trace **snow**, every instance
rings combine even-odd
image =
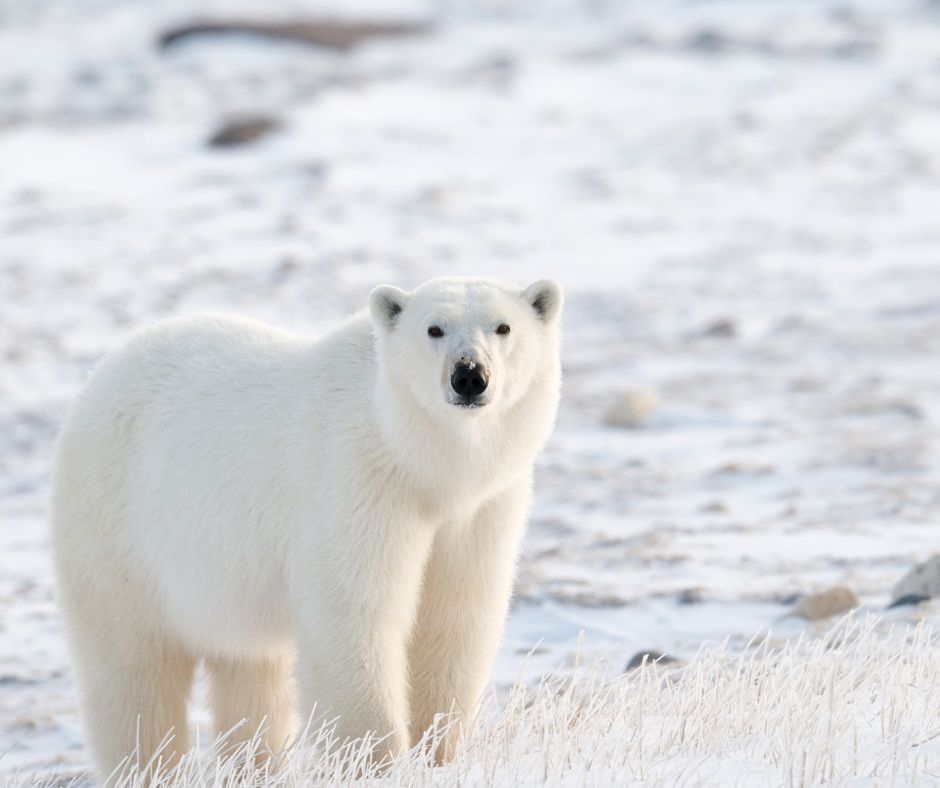
[[[654,648],[691,659],[704,641],[738,650],[769,626],[791,638],[820,626],[779,620],[799,594],[847,584],[871,611],[883,610],[898,579],[937,550],[940,311],[940,87],[940,15],[933,4],[911,0],[646,1],[360,0],[343,13],[431,21],[431,35],[373,42],[347,55],[242,38],[192,39],[162,52],[154,42],[166,27],[211,13],[269,15],[266,3],[44,1],[0,4],[0,773],[88,769],[50,573],[45,502],[54,433],[92,363],[136,325],[201,309],[234,311],[314,334],[360,306],[378,282],[410,287],[435,274],[489,274],[524,283],[551,276],[565,286],[564,400],[557,429],[539,464],[536,497],[513,610],[493,677],[498,690],[547,672],[568,675],[576,650],[620,668],[635,651]],[[204,144],[223,119],[243,113],[275,114],[283,127],[255,145],[218,151]],[[658,405],[631,430],[604,425],[611,398],[627,388],[649,391]],[[888,621],[938,620],[939,607],[931,604],[886,612]],[[340,12],[324,0],[293,1],[276,14]],[[719,765],[729,775],[765,774],[747,760]]]
[[[135,771],[113,782],[115,788],[244,784],[248,769],[256,786],[344,785],[451,786],[707,786],[923,784],[934,777],[940,758],[936,729],[938,651],[936,637],[923,626],[884,632],[878,619],[855,616],[840,621],[821,638],[797,639],[783,645],[768,639],[754,639],[744,653],[734,654],[725,646],[702,649],[687,667],[647,663],[618,677],[597,664],[575,662],[564,680],[546,678],[534,684],[518,683],[504,699],[486,697],[479,722],[470,735],[462,738],[446,765],[429,767],[423,747],[415,747],[386,768],[363,767],[369,742],[361,742],[344,756],[328,726],[308,725],[300,738],[283,751],[274,767],[254,768],[257,737],[242,748],[227,747],[225,740],[200,739],[200,749],[183,757],[179,766],[146,784]],[[14,775],[7,781],[11,788],[37,784],[35,775]],[[40,777],[39,785],[55,785],[55,777]],[[443,731],[440,727],[426,739],[432,744]]]

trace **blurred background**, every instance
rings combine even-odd
[[[314,335],[363,305],[379,282],[410,288],[435,275],[495,275],[521,284],[551,276],[566,287],[563,404],[557,429],[539,464],[536,502],[519,572],[518,593],[494,676],[497,687],[571,666],[583,630],[582,653],[621,670],[634,653],[652,649],[687,660],[704,640],[743,648],[751,636],[772,627],[778,639],[813,631],[852,606],[877,610],[908,596],[884,614],[887,622],[940,618],[931,600],[940,572],[897,586],[915,564],[929,559],[940,540],[940,3],[923,0],[398,0],[374,1],[0,0],[0,770],[87,768],[50,572],[45,504],[52,442],[69,403],[95,361],[138,324],[205,309],[238,312]]]

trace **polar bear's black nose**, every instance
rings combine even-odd
[[[451,378],[452,389],[458,394],[464,397],[475,397],[481,394],[486,390],[488,383],[488,377],[483,367],[474,363],[461,362],[456,365]]]

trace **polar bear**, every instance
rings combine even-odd
[[[187,749],[186,701],[196,662],[206,662],[215,727],[223,732],[239,724],[247,737],[265,721],[264,746],[275,752],[290,734],[296,713],[337,719],[337,739],[383,736],[375,751],[385,759],[416,743],[441,712],[465,723],[473,716],[498,646],[510,597],[516,557],[530,502],[533,463],[554,425],[560,390],[558,327],[563,297],[560,286],[546,279],[523,289],[491,279],[433,279],[409,293],[386,284],[371,292],[368,308],[319,341],[252,321],[213,315],[171,320],[142,330],[100,363],[69,415],[57,446],[52,497],[54,559],[89,741],[98,768],[107,775],[126,758],[144,765],[170,731],[175,736],[164,762]]]

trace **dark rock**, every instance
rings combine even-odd
[[[222,125],[208,140],[208,144],[213,147],[231,147],[251,143],[271,133],[280,127],[280,123],[276,119],[266,116],[254,116],[230,120]]]
[[[910,597],[932,598],[940,595],[940,555],[935,555],[923,563],[915,565],[892,589],[892,601],[890,606],[902,604],[899,600]]]
[[[704,600],[704,596],[701,590],[702,589],[692,588],[681,590],[677,598],[678,604],[683,606],[701,604]]]
[[[692,34],[687,40],[686,45],[691,49],[710,53],[714,53],[726,50],[730,47],[731,43],[725,34],[716,30],[702,30]]]
[[[910,605],[912,606],[931,599],[931,597],[919,594],[907,594],[894,600],[888,605],[887,609]]]
[[[561,589],[550,593],[550,598],[562,603],[576,605],[581,607],[594,609],[605,608],[619,608],[627,606],[627,600],[613,593],[586,591],[574,591],[566,589]]]
[[[431,27],[423,23],[384,21],[299,20],[284,22],[275,22],[256,20],[218,19],[184,24],[166,31],[159,38],[160,48],[167,48],[182,40],[195,37],[226,35],[245,35],[294,42],[337,51],[347,51],[369,39],[409,36],[428,33]]]
[[[0,675],[0,687],[9,687],[16,686],[18,687],[35,685],[39,683],[37,679],[29,678],[25,678],[7,674]]]
[[[666,665],[680,662],[677,658],[655,650],[641,651],[633,655],[627,663],[624,671],[627,672],[640,668],[644,663],[649,664]]]
[[[713,501],[700,507],[699,511],[703,513],[714,514],[728,514],[728,507],[723,501]]]
[[[702,335],[706,337],[723,338],[734,338],[737,334],[737,327],[734,321],[725,318],[715,320],[703,329]]]

